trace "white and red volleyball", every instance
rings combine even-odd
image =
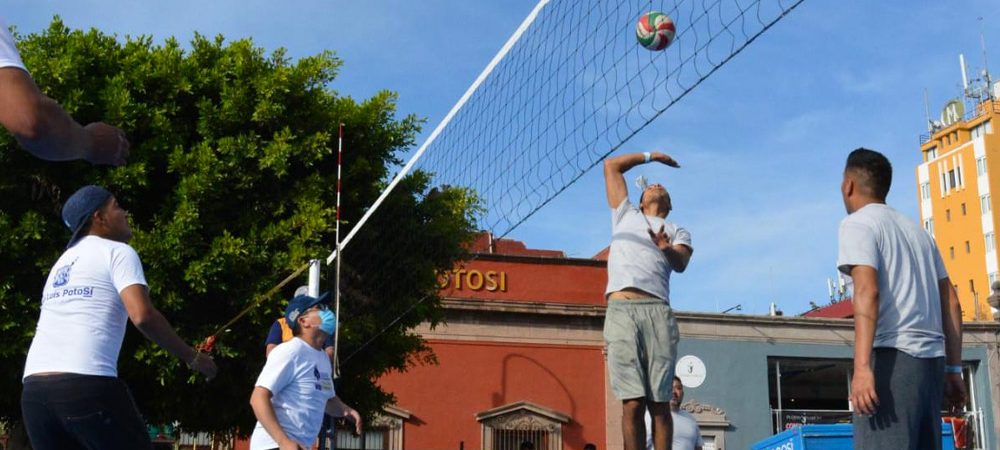
[[[636,35],[640,44],[647,49],[655,51],[663,50],[673,42],[676,30],[674,22],[667,15],[657,11],[652,11],[641,16],[636,26]]]

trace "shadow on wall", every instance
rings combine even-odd
[[[577,407],[574,399],[567,388],[553,372],[544,365],[533,358],[525,356],[521,354],[509,354],[504,357],[502,365],[501,388],[499,392],[491,393],[492,407],[499,407],[511,402],[507,397],[509,386],[511,360],[516,359],[522,360],[540,369],[547,374],[549,378],[554,384],[558,385],[570,405],[570,410],[567,412],[570,417],[575,417],[577,411]],[[534,385],[540,380],[531,380]],[[522,400],[517,398],[515,401]]]

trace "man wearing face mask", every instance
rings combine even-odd
[[[323,350],[323,345],[329,335],[334,333],[336,325],[335,317],[326,304],[330,293],[324,293],[317,298],[306,295],[298,295],[290,301],[285,312],[285,319],[295,335],[292,339],[273,348],[259,376],[250,400],[251,406],[258,421],[251,437],[250,450],[288,450],[311,449],[319,433],[324,413],[337,417],[349,417],[354,421],[357,433],[361,433],[361,419],[359,413],[338,398],[334,390],[331,360]]]

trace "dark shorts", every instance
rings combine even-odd
[[[21,402],[24,423],[34,450],[133,450],[151,449],[152,445],[144,422],[125,383],[117,378],[74,374],[45,375],[25,378]]]
[[[941,412],[943,396],[944,370],[944,358],[917,358],[893,348],[877,348],[873,350],[872,360],[876,392],[879,402],[876,414],[871,416],[853,415],[854,449],[940,450],[942,442],[941,433]]]

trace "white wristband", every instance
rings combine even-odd
[[[647,163],[651,161],[651,153],[649,152],[643,152],[644,160],[645,163]]]

